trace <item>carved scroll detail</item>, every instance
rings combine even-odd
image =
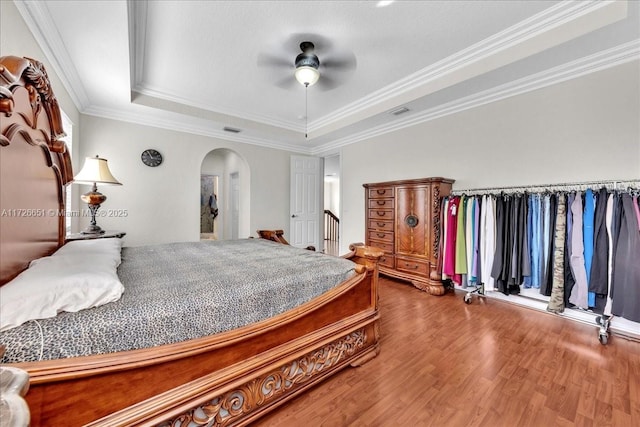
[[[9,117],[13,112],[14,105],[13,98],[13,88],[17,86],[24,86],[28,92],[33,117],[27,117],[23,112],[21,115],[29,126],[35,130],[37,123],[37,118],[43,107],[46,111],[50,127],[49,142],[65,136],[58,102],[52,90],[46,70],[43,64],[35,59],[14,57],[2,57],[0,68],[0,77],[2,77],[0,93],[0,111]]]
[[[440,229],[441,198],[440,197],[440,186],[434,186],[432,196],[432,216],[433,238],[433,242],[432,259],[436,261],[439,257]]]
[[[339,362],[354,354],[365,345],[367,337],[364,329],[360,329],[317,350],[313,351],[262,376],[254,379],[236,389],[215,398],[194,408],[172,420],[164,422],[158,427],[199,426],[227,426],[273,400],[278,396],[291,393],[321,373],[336,366]]]

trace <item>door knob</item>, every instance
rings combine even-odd
[[[290,216],[293,218],[297,217],[297,215],[293,214]]]

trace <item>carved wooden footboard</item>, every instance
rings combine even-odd
[[[358,366],[376,355],[378,350],[377,259],[383,253],[378,249],[362,246],[353,246],[353,252],[347,257],[359,264],[356,275],[339,286],[301,306],[273,318],[235,330],[200,339],[155,348],[110,354],[12,365],[28,371],[31,379],[31,389],[26,398],[31,410],[32,425],[90,425],[94,426],[183,425],[185,421],[192,421],[198,425],[245,425],[346,366]]]

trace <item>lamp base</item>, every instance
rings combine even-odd
[[[81,234],[88,235],[92,235],[103,234],[106,232],[102,228],[96,225],[89,225],[85,230],[81,231]]]

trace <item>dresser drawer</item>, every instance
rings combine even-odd
[[[368,229],[373,230],[395,231],[394,230],[394,225],[393,221],[389,220],[369,219],[368,224]]]
[[[390,198],[394,197],[394,188],[392,187],[382,187],[378,188],[372,188],[368,189],[368,195],[369,199],[386,198]]]
[[[382,249],[384,252],[389,253],[393,253],[394,249],[394,247],[393,242],[387,242],[379,240],[369,240],[367,243],[368,246],[376,247]]]
[[[429,271],[429,262],[410,258],[396,257],[396,270],[410,273],[414,274],[428,277]]]
[[[392,269],[396,268],[395,267],[395,258],[393,255],[385,254],[381,257],[380,257],[378,262],[379,266],[383,266]]]
[[[368,219],[371,220],[381,220],[379,219],[393,221],[394,217],[394,210],[392,209],[368,209]]]
[[[375,240],[379,240],[392,243],[394,242],[394,234],[393,232],[377,230],[370,230],[368,231],[369,239]]]
[[[374,208],[383,209],[393,209],[394,207],[394,199],[369,199],[369,206],[367,207],[371,208],[376,209]]]

